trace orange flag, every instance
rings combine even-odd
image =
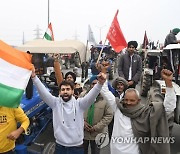
[[[118,9],[117,11],[111,25],[108,33],[106,37],[109,41],[112,47],[114,48],[115,52],[119,53],[120,52],[126,47],[127,47],[127,43],[122,32],[120,27],[119,24],[118,19],[117,21]]]

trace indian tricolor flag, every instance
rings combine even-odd
[[[50,41],[54,41],[54,36],[51,23],[49,23],[47,30],[45,33],[43,38],[44,38]]]
[[[19,106],[22,96],[27,85],[32,71],[31,71],[33,66],[31,62],[31,55],[13,48],[2,41],[0,39],[0,106],[10,107],[15,108]]]

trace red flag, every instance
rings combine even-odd
[[[149,44],[146,32],[145,30],[144,38],[142,46],[143,49],[145,49],[148,44]]]
[[[108,33],[106,37],[109,41],[112,47],[114,48],[115,52],[119,53],[123,48],[127,47],[127,43],[121,30],[117,19],[118,11],[118,9],[113,20],[110,28]]]

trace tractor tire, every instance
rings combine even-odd
[[[175,123],[180,124],[180,98],[178,95],[177,100],[176,107],[174,113],[174,119]]]
[[[159,87],[151,87],[148,93],[147,100],[148,103],[155,102],[162,102],[162,104],[164,100],[164,96],[160,93],[160,91]]]
[[[75,67],[76,67],[80,68],[81,64],[80,63],[80,59],[79,58],[75,58],[74,61]]]
[[[55,147],[56,143],[54,142],[49,142],[45,147],[42,153],[43,154],[53,154],[55,151]]]
[[[143,74],[145,75],[142,75],[141,79],[141,83],[140,92],[141,96],[142,96],[146,97],[150,88],[152,84],[152,76],[147,74]]]

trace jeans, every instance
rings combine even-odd
[[[55,152],[55,154],[84,154],[84,151],[83,146],[78,146],[80,147],[76,146],[78,147],[73,146],[75,147],[69,147],[63,146],[59,144],[56,143]]]
[[[88,150],[89,144],[90,142],[91,150],[91,154],[100,154],[100,150],[97,146],[95,140],[84,140],[84,154],[88,154]]]

